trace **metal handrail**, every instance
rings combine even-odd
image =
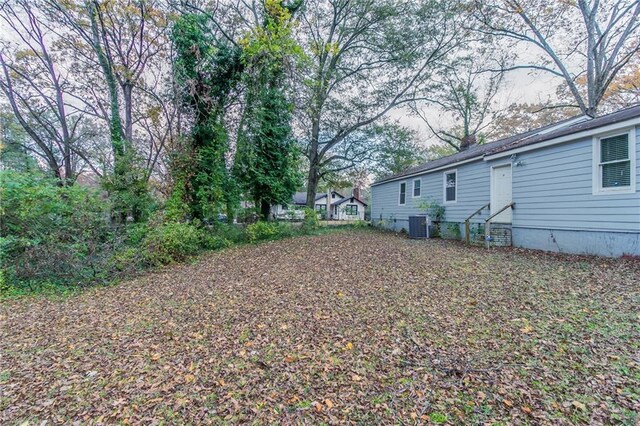
[[[470,244],[470,220],[479,213],[486,208],[490,208],[490,203],[486,203],[488,204],[484,205],[477,210],[475,212],[465,219],[465,240],[466,244]]]
[[[515,208],[515,202],[511,202],[511,203],[505,206],[501,209],[487,218],[485,221],[485,245],[488,249],[490,247],[491,223],[490,221],[495,217],[506,210],[510,208]]]

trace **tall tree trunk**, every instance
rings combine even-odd
[[[110,104],[110,131],[111,141],[114,157],[114,167],[116,174],[119,172],[118,167],[120,158],[124,155],[124,144],[122,132],[122,123],[121,123],[117,81],[110,61],[102,47],[98,17],[99,12],[97,2],[89,2],[89,11],[91,26],[93,47],[96,53],[101,68],[104,74],[109,94]]]
[[[122,86],[124,107],[124,134],[126,142],[132,143],[133,139],[133,130],[132,107],[132,98],[133,84],[129,82],[125,82]]]
[[[317,156],[314,156],[310,162],[307,183],[307,196],[306,203],[308,208],[315,208],[315,201],[320,175],[320,166],[319,161]]]
[[[320,125],[319,118],[313,118],[312,126],[311,145],[309,149],[309,169],[307,183],[307,194],[306,203],[307,207],[313,209],[315,206],[315,198],[320,176],[320,159],[318,150],[319,144]]]

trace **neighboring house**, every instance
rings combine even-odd
[[[487,223],[492,230],[488,240],[498,240],[502,236],[514,246],[560,252],[613,256],[640,255],[640,167],[636,159],[640,156],[640,105],[596,118],[579,116],[542,128],[482,145],[473,145],[462,152],[421,165],[378,181],[372,185],[372,222],[397,231],[409,228],[409,216],[424,214],[424,201],[432,201],[444,207],[444,221],[450,224],[460,237],[464,239],[466,218],[481,234],[481,238],[486,239]]]
[[[304,218],[304,214],[303,210],[306,206],[306,200],[307,192],[295,192],[292,197],[291,203],[284,205],[276,205],[272,206],[271,211],[272,216],[277,219],[291,219],[300,220]]]
[[[320,193],[316,195],[315,202],[315,210],[323,219],[334,220],[364,220],[367,204],[360,200],[359,191],[356,187],[350,197],[346,197],[336,191],[332,191],[329,193]],[[303,210],[306,206],[306,192],[297,192],[293,195],[291,204],[285,205],[276,205],[272,207],[272,214],[275,218],[282,219],[294,219],[298,220],[304,218]]]
[[[355,194],[350,197],[344,198],[332,204],[332,212],[331,219],[336,220],[365,220],[365,212],[367,205]]]

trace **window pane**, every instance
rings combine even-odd
[[[448,187],[446,190],[446,201],[455,201],[455,187]]]
[[[620,160],[625,160],[629,158],[629,153],[628,134],[624,134],[608,138],[601,139],[601,163]]]
[[[413,196],[415,197],[419,197],[421,193],[421,181],[419,180],[415,180],[414,183]]]
[[[358,213],[358,206],[356,205],[347,205],[345,211],[347,215],[357,215]]]
[[[400,183],[400,198],[399,203],[401,204],[405,204],[406,194],[406,183],[402,183],[401,185]]]
[[[445,175],[446,179],[446,201],[456,201],[456,181],[457,177],[456,173],[449,173]]]
[[[630,186],[631,184],[630,174],[631,164],[629,160],[625,162],[606,164],[602,165],[602,187],[604,188],[613,187]]]

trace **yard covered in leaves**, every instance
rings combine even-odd
[[[361,229],[238,247],[204,256],[193,264],[171,267],[114,287],[94,289],[63,300],[29,298],[0,304],[0,423],[59,423],[228,424],[243,423],[460,424],[508,424],[637,423],[640,406],[640,265],[637,261],[561,256],[518,250],[486,250],[443,241],[414,241],[390,234]]]

